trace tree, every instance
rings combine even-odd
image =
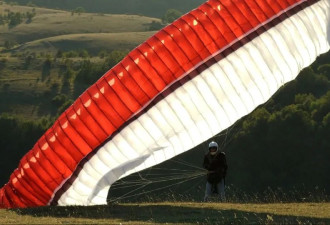
[[[79,57],[86,58],[90,57],[89,56],[89,54],[87,50],[83,49],[84,50],[80,50],[79,53]]]
[[[63,56],[67,58],[71,58],[78,57],[79,56],[78,52],[72,50],[72,51],[65,52],[64,51]]]
[[[42,117],[36,120],[28,120],[11,115],[7,114],[0,114],[0,154],[2,155],[6,155],[6,160],[0,160],[0,167],[2,170],[0,174],[0,181],[2,184],[9,180],[8,179],[10,174],[17,166],[21,157],[25,154],[27,150],[32,148],[34,143],[39,138],[54,121],[54,118],[46,117]]]
[[[35,53],[31,53],[33,54],[29,54],[24,57],[24,69],[28,69],[28,68],[33,60],[36,58]]]
[[[127,55],[128,51],[126,51],[114,50],[114,52],[113,50],[105,60],[105,67],[110,68],[111,68],[117,64],[119,62]]]
[[[53,98],[51,102],[57,107],[59,107],[63,105],[68,99],[68,97],[64,94],[61,94],[57,95]]]
[[[330,64],[322,64],[322,65],[318,67],[318,71],[322,74],[326,76],[327,76],[327,77],[330,81]]]
[[[83,13],[87,11],[82,7],[77,7],[74,11],[76,14],[77,12],[79,16],[82,12]]]
[[[5,23],[5,19],[3,15],[1,13],[0,16],[0,25],[4,25]]]
[[[311,105],[312,115],[313,119],[317,121],[322,121],[326,115],[330,112],[330,91],[328,91],[325,95],[320,98],[312,103]]]
[[[85,60],[81,63],[80,68],[80,69],[77,74],[76,79],[75,81],[80,83],[83,84],[89,85],[93,83],[104,73],[103,69],[99,64],[95,64],[93,63],[89,60]]]
[[[4,69],[6,67],[7,59],[6,58],[2,58],[1,60],[0,58],[0,70]]]
[[[62,58],[63,55],[63,51],[59,49],[56,54],[55,57],[58,58]]]
[[[57,113],[59,115],[63,113],[69,106],[73,104],[74,101],[71,99],[66,100],[63,104],[63,105],[58,108]]]
[[[50,75],[52,65],[52,61],[50,57],[47,57],[43,64],[42,69],[42,80],[46,79],[44,78]]]
[[[29,23],[33,20],[31,19],[37,14],[34,12],[27,12],[26,15],[27,19],[27,23]]]
[[[7,24],[11,27],[13,27],[19,25],[21,22],[22,24],[23,19],[23,15],[21,13],[17,12],[15,13],[11,12],[8,14],[9,24]]]
[[[179,11],[175,9],[169,9],[169,11],[168,9],[162,19],[162,22],[165,24],[171,23],[180,17],[181,17],[182,13]]]
[[[165,26],[161,23],[157,21],[152,21],[150,24],[148,31],[149,30],[150,31],[159,30]]]
[[[108,54],[106,50],[101,50],[98,54],[99,57],[102,58],[106,58],[104,57]]]
[[[11,41],[6,40],[4,44],[5,49],[9,50],[10,49],[14,46],[14,43]]]

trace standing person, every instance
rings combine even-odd
[[[214,189],[219,195],[221,201],[225,201],[225,178],[228,166],[226,160],[225,153],[218,150],[218,144],[213,141],[209,143],[209,151],[204,157],[203,167],[208,170],[206,187],[204,201],[208,201],[209,197],[212,195]]]

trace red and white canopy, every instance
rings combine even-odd
[[[115,181],[130,174],[160,163],[190,149],[230,126],[236,121],[269,99],[282,85],[296,77],[300,70],[308,66],[321,54],[329,50],[329,34],[330,4],[328,0],[210,0],[161,30],[127,55],[120,63],[110,70],[80,96],[58,119],[54,124],[37,142],[33,148],[22,158],[18,167],[11,175],[9,182],[0,191],[0,207],[6,208],[39,206],[51,204],[66,205],[81,205],[106,204],[106,199],[109,188]]]

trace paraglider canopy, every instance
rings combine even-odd
[[[61,115],[50,129],[41,137],[30,151],[22,158],[18,167],[12,174],[9,181],[0,191],[0,206],[5,208],[39,206],[50,204],[67,205],[82,205],[105,204],[109,188],[118,179],[162,162],[190,149],[225,129],[271,97],[280,86],[296,77],[300,70],[312,63],[317,56],[329,50],[329,0],[275,0],[270,3],[266,0],[243,0],[231,1],[209,0],[196,9],[183,16],[158,32],[131,52],[119,63],[105,74],[89,88]]]

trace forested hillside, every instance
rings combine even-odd
[[[139,16],[91,14],[27,7],[17,7],[18,13],[7,5],[0,12],[3,23],[0,27],[0,153],[5,160],[0,160],[0,186],[7,182],[11,173],[17,166],[21,157],[26,153],[53,122],[83,91],[125,56],[127,52],[143,41],[157,29],[151,25],[161,24],[159,19]],[[226,184],[233,190],[237,189],[249,193],[262,193],[266,190],[277,190],[285,196],[295,190],[305,196],[317,193],[325,193],[329,195],[330,187],[329,179],[330,165],[330,51],[318,58],[316,62],[301,72],[297,79],[285,85],[267,102],[226,130],[212,139],[217,141],[227,156],[229,168]],[[119,4],[117,0],[97,0],[93,1],[73,0],[47,1],[43,0],[25,1],[17,0],[22,4],[37,5],[55,8],[76,9],[81,6],[87,11],[120,13],[124,8],[126,13],[138,13],[160,17],[167,8],[175,8],[184,11],[192,8],[194,4],[198,5],[201,1],[168,1],[131,0],[123,1]],[[174,159],[185,163],[179,164],[171,160],[160,165],[159,167],[185,170],[193,168],[200,168],[207,143],[206,141],[185,154],[179,155]],[[191,192],[200,197],[204,189],[204,178],[179,185],[176,194],[183,194]],[[19,24],[10,25],[14,15],[23,15]],[[93,21],[100,21],[107,24],[101,29],[93,25]],[[23,37],[29,37],[31,42],[25,43]],[[79,20],[87,23],[78,25]],[[123,25],[116,26],[120,20]]]
[[[33,5],[56,9],[74,10],[78,7],[82,7],[88,12],[110,13],[119,14],[135,14],[148,16],[161,18],[165,13],[169,9],[177,9],[183,13],[187,12],[191,9],[196,7],[200,5],[205,0],[165,0],[124,0],[126,1],[118,0],[92,0],[94,1],[86,0],[59,0],[55,1],[51,0],[7,0],[6,2],[13,3],[15,2],[24,5]]]

